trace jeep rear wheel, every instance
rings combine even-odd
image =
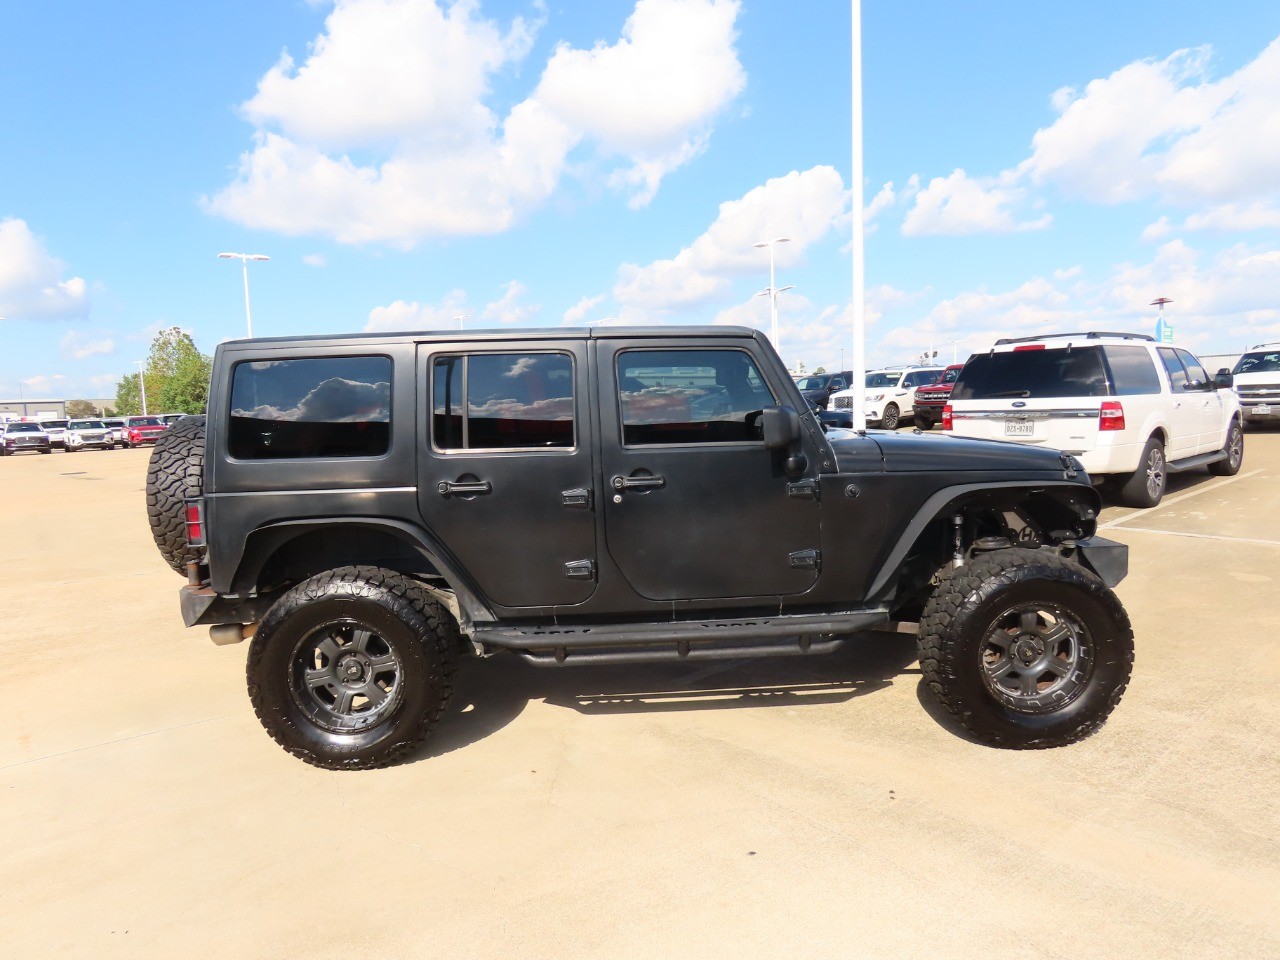
[[[271,607],[254,637],[247,662],[248,691],[256,713],[264,728],[285,750],[311,764],[330,769],[369,769],[392,763],[430,734],[442,715],[450,697],[458,630],[450,615],[412,580],[388,570],[364,566],[340,568],[318,575],[292,588]]]
[[[185,520],[185,500],[203,496],[203,473],[205,449],[205,417],[190,416],[178,420],[156,440],[149,462],[146,486],[147,511],[153,538],[163,558],[177,572],[184,573],[186,563],[198,559],[199,553],[187,545]]]
[[[1120,700],[1131,674],[1134,646],[1128,617],[1112,591],[1094,573],[1056,554],[1017,547],[985,554],[945,575],[926,604],[918,637],[923,678],[945,708],[967,729],[986,744],[1020,749],[1052,747],[1076,742],[1097,731]]]

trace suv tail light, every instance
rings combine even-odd
[[[185,501],[185,518],[186,536],[188,544],[193,547],[205,547],[203,500],[199,499],[190,499]]]
[[[1047,348],[1044,344],[1032,344],[1030,345],[1022,345],[1014,347],[1014,352],[1044,350]]]
[[[953,407],[950,403],[944,405],[942,413],[941,426],[942,430],[948,431],[953,429]]]
[[[1099,414],[1099,431],[1111,431],[1124,430],[1126,426],[1123,408],[1120,402],[1110,400],[1102,402]]]

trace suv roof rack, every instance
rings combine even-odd
[[[1047,334],[1036,336],[1013,338],[1002,338],[995,341],[995,345],[1030,342],[1059,338],[1073,338],[1098,339],[1106,337],[1113,338],[1139,340],[1154,342],[1154,337],[1147,335],[1131,333],[1099,331]]]
[[[1252,350],[1256,350],[1268,347],[1276,346],[1280,346],[1280,341],[1276,341],[1272,342],[1267,342],[1256,344],[1248,349]]]

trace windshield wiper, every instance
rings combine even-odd
[[[988,394],[988,399],[1012,397],[1029,398],[1032,393],[1028,390],[1013,390],[1009,391]]]

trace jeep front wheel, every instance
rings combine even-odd
[[[990,552],[945,575],[926,604],[920,623],[919,648],[923,678],[945,708],[977,738],[991,745],[1023,749],[1052,747],[1079,741],[1099,729],[1119,701],[1131,674],[1134,648],[1129,618],[1115,595],[1094,573],[1056,554],[1019,548]]]
[[[364,566],[339,568],[316,576],[290,589],[268,611],[251,643],[247,666],[248,691],[256,713],[264,728],[285,750],[311,764],[330,769],[369,769],[392,763],[430,734],[443,713],[452,690],[453,656],[458,643],[456,626],[449,614],[412,580],[388,570]]]

